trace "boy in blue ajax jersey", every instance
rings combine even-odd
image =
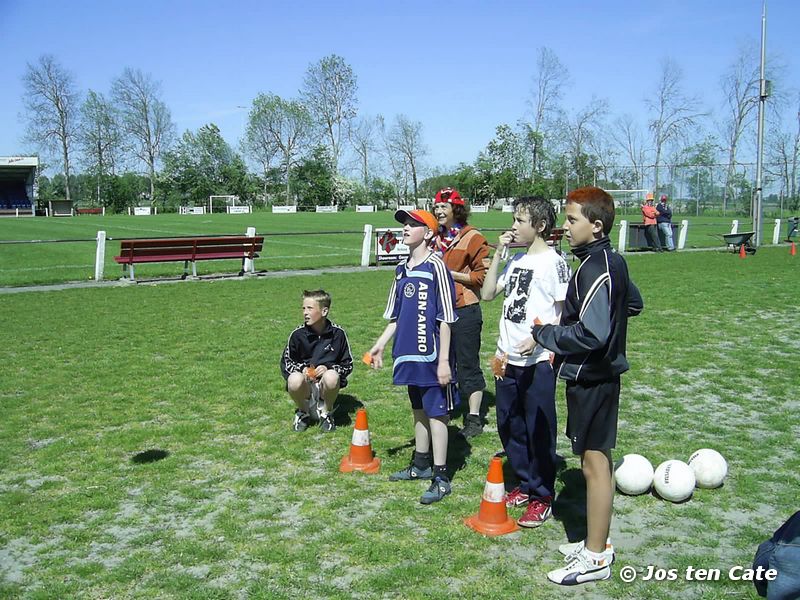
[[[429,250],[429,244],[439,224],[431,213],[422,210],[402,211],[395,212],[395,219],[403,224],[403,243],[410,248],[410,257],[396,269],[384,317],[390,321],[370,351],[373,368],[382,368],[384,348],[393,336],[393,384],[407,386],[414,419],[415,451],[411,466],[389,476],[391,481],[433,479],[430,486],[420,499],[421,504],[432,504],[452,492],[446,466],[449,414],[460,401],[455,390],[450,346],[450,323],[456,322],[454,282],[451,275],[441,259]]]

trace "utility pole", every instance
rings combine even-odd
[[[766,45],[766,0],[763,0],[762,11],[761,44],[760,75],[758,117],[757,156],[755,195],[755,204],[753,213],[755,237],[755,246],[760,246],[762,242],[763,216],[762,162],[764,135],[765,103],[769,94],[768,83],[765,77]]]

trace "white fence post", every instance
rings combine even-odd
[[[620,223],[620,230],[618,244],[618,252],[621,254],[625,252],[626,247],[627,243],[628,227],[628,221],[623,219]]]
[[[364,224],[364,238],[362,244],[361,267],[369,266],[372,241],[373,227],[371,224]]]
[[[738,232],[739,220],[733,220],[732,223],[732,227],[730,233],[733,234],[739,233]]]
[[[688,231],[689,224],[688,220],[682,220],[681,223],[679,232],[678,249],[682,250],[685,248]]]
[[[245,258],[244,263],[244,273],[255,273],[254,264],[254,260],[249,258]],[[256,227],[248,227],[246,230],[246,237],[256,237]]]
[[[775,224],[773,233],[773,237],[772,244],[776,246],[779,242],[780,232],[780,228],[781,220],[779,219],[775,219]]]
[[[101,230],[97,231],[97,238],[96,257],[94,278],[97,282],[103,280],[104,274],[104,260],[105,254],[106,232]]]

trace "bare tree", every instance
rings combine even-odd
[[[683,91],[681,87],[683,76],[682,71],[676,63],[669,59],[664,59],[661,64],[661,71],[654,95],[645,99],[645,103],[653,116],[648,124],[653,137],[654,161],[654,189],[658,190],[659,178],[659,168],[663,152],[667,143],[678,139],[695,123],[697,118],[703,114],[698,110],[699,102],[696,98],[687,96]]]
[[[338,172],[342,141],[351,121],[357,114],[357,79],[352,69],[342,57],[334,54],[323,58],[318,62],[309,66],[305,75],[301,96],[312,117],[322,128],[330,148],[335,170]]]
[[[396,118],[394,125],[389,135],[389,147],[402,158],[407,166],[413,183],[413,191],[415,202],[418,196],[418,184],[419,162],[428,152],[423,142],[422,133],[422,123],[418,121],[413,121],[401,113]]]
[[[395,193],[395,197],[398,204],[404,198],[408,198],[408,187],[409,171],[407,163],[401,152],[392,144],[391,137],[391,132],[387,130],[385,120],[382,115],[378,115],[377,121],[382,142],[382,151],[387,161],[393,186]]]
[[[800,164],[800,94],[796,100],[797,109],[795,119],[795,128],[794,132],[782,128],[777,123],[772,127],[768,138],[770,142],[767,150],[768,156],[766,168],[780,179],[783,195],[789,199],[789,209],[796,210],[800,205],[800,198],[798,198],[798,168]]]
[[[560,112],[559,102],[561,98],[563,88],[569,81],[569,73],[565,66],[561,63],[554,51],[546,47],[540,47],[538,51],[536,70],[533,80],[532,94],[529,103],[533,113],[533,118],[528,137],[532,144],[532,157],[534,173],[541,172],[545,134],[547,124],[557,119]]]
[[[358,117],[349,129],[349,138],[356,155],[358,156],[364,185],[367,190],[369,189],[369,177],[370,159],[372,155],[377,149],[377,138],[376,134],[380,126],[378,119],[371,117]]]
[[[613,128],[611,130],[611,136],[622,150],[633,171],[636,188],[640,188],[643,181],[643,168],[646,160],[645,155],[644,137],[637,123],[630,114],[625,114],[615,120]]]
[[[246,134],[247,146],[252,156],[264,166],[265,175],[274,158],[280,156],[286,179],[286,204],[290,201],[291,196],[290,173],[300,150],[307,141],[312,127],[312,121],[307,108],[298,100],[286,100],[274,94],[260,94],[254,101],[249,117]]]
[[[604,99],[592,98],[589,104],[572,115],[565,121],[565,129],[569,146],[568,152],[572,160],[572,165],[577,177],[577,184],[582,185],[586,184],[588,160],[586,149],[590,146],[592,139],[596,137],[602,119],[608,111],[608,102]]]
[[[114,174],[116,165],[120,141],[120,133],[116,117],[110,105],[102,95],[90,90],[81,108],[81,125],[79,137],[85,164],[89,171],[94,173],[96,178],[96,200],[99,205],[102,201],[103,178],[110,174]]]
[[[593,156],[596,164],[595,171],[595,175],[599,171],[602,175],[602,179],[607,182],[612,180],[611,168],[617,162],[618,150],[606,128],[600,124],[587,141],[587,145]],[[597,180],[592,183],[597,186]]]
[[[153,80],[151,76],[137,69],[125,68],[122,75],[112,83],[112,98],[120,114],[123,133],[128,136],[133,145],[135,156],[145,163],[150,186],[150,201],[154,202],[155,192],[156,166],[163,152],[167,150],[174,139],[175,129],[169,109],[160,97],[161,91],[160,83]]]
[[[753,46],[741,48],[735,61],[729,67],[721,79],[721,87],[725,97],[725,105],[726,113],[722,127],[724,139],[727,146],[727,164],[725,184],[723,190],[723,198],[722,209],[725,214],[735,173],[736,159],[740,141],[745,131],[754,123],[755,111],[758,104],[760,72],[757,51]]]
[[[71,200],[70,183],[71,159],[71,148],[77,134],[79,93],[76,89],[73,76],[50,55],[42,55],[36,64],[27,63],[27,69],[23,79],[24,90],[23,101],[27,114],[28,122],[25,138],[48,152],[59,156],[65,179],[65,192],[66,200]]]

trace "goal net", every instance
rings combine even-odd
[[[633,189],[615,190],[607,189],[606,191],[611,195],[614,200],[615,208],[619,214],[639,214],[641,204],[645,201],[646,195],[651,191],[646,189]]]
[[[208,202],[208,213],[215,213],[246,212],[242,209],[246,208],[249,209],[249,205],[242,205],[239,200],[239,197],[235,195],[210,195]],[[233,211],[230,210],[235,207],[239,210]]]

